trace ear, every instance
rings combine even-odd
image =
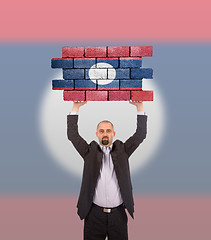
[[[96,136],[98,137],[98,132],[96,132]]]
[[[114,130],[113,136],[117,135],[116,134],[116,132]]]

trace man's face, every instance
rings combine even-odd
[[[113,141],[113,136],[114,138],[115,134],[112,124],[111,126],[111,123],[107,122],[104,122],[100,123],[97,130],[96,135],[98,137],[99,141],[100,144],[106,147],[110,146],[111,145]]]

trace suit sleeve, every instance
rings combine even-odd
[[[147,116],[145,115],[137,115],[137,126],[136,131],[131,137],[126,140],[124,144],[125,150],[128,156],[129,157],[136,149],[140,144],[146,138],[147,130]]]
[[[78,115],[67,115],[67,136],[68,138],[72,143],[76,149],[82,157],[83,158],[84,158],[86,154],[89,150],[89,146],[87,142],[81,137],[78,131]]]

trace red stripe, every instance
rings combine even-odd
[[[65,41],[86,41],[90,40],[95,41],[133,41],[137,40],[142,41],[148,40],[151,41],[155,40],[160,41],[210,41],[211,37],[210,24],[211,20],[210,7],[210,1],[206,0],[197,1],[185,0],[187,1],[179,0],[172,2],[165,0],[155,1],[157,0],[144,1],[132,0],[124,3],[117,1],[108,0],[102,7],[97,0],[87,1],[72,1],[62,0],[58,2],[53,2],[49,0],[42,1],[38,0],[32,4],[25,0],[9,2],[11,1],[2,1],[0,12],[1,32],[1,41],[56,41],[60,40]]]
[[[39,239],[41,240],[48,239],[52,240],[83,239],[83,221],[80,220],[76,212],[77,196],[35,196],[31,197],[17,196],[0,196],[0,227],[1,225],[0,238],[3,240],[35,240]],[[210,226],[211,220],[211,196],[205,196],[185,197],[179,196],[170,197],[160,196],[135,196],[135,220],[128,216],[129,234],[129,239],[162,240],[210,240],[211,236],[211,230]]]

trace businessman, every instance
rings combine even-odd
[[[82,102],[74,102],[73,105],[72,111],[67,117],[67,136],[81,156],[84,160],[84,165],[82,182],[77,206],[80,219],[84,219],[84,240],[104,240],[107,236],[109,240],[128,240],[128,220],[125,208],[133,219],[134,205],[129,164],[129,158],[139,145],[146,137],[147,127],[147,117],[144,112],[143,107],[143,102],[128,101],[137,108],[137,127],[134,134],[124,142],[118,140],[112,141],[115,135],[114,126],[110,121],[106,120],[100,122],[97,127],[96,133],[99,143],[93,141],[89,144],[81,137],[78,131],[78,116],[79,108],[87,103],[86,101]]]

